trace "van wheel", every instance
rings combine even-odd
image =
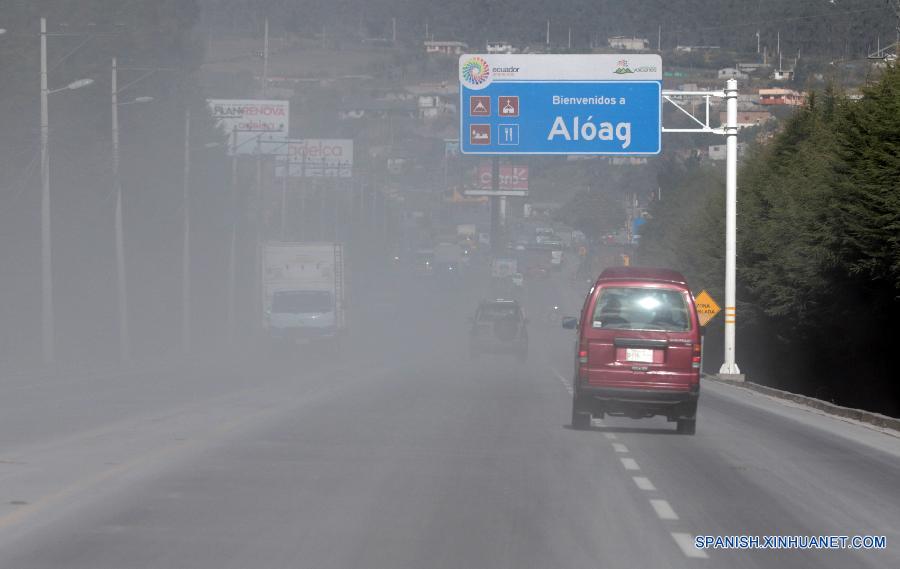
[[[696,417],[691,419],[677,419],[677,432],[680,434],[690,435],[694,435],[696,431]]]
[[[591,424],[591,413],[582,411],[584,405],[580,405],[579,396],[573,397],[573,402],[571,424],[572,428],[576,430],[586,430],[590,428]]]

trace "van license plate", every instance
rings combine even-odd
[[[653,349],[644,349],[626,348],[626,361],[634,362],[653,363]]]

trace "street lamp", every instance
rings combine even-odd
[[[118,95],[124,89],[119,89],[117,59],[113,57],[111,76],[112,143],[113,161],[113,177],[116,195],[115,218],[115,238],[117,281],[117,304],[119,319],[119,339],[120,361],[127,364],[131,359],[131,347],[127,300],[127,285],[124,244],[122,189],[119,171],[120,158],[119,147],[118,107],[131,104],[152,102],[154,97],[144,96],[138,97],[130,101],[118,103]]]
[[[48,88],[47,73],[47,45],[46,18],[40,18],[40,91],[41,113],[40,131],[41,141],[41,182],[42,186],[41,205],[42,265],[42,360],[45,367],[53,365],[55,358],[55,323],[53,307],[50,196],[49,138],[49,125],[48,98],[50,94],[65,90],[74,90],[93,84],[93,79],[80,79],[54,91]]]

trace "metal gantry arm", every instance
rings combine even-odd
[[[684,91],[664,90],[662,93],[663,100],[669,103],[682,113],[690,118],[699,127],[689,128],[667,128],[663,125],[662,130],[665,134],[667,132],[676,133],[711,133],[724,135],[726,131],[722,128],[715,128],[710,125],[710,100],[712,97],[721,98],[727,97],[725,91]],[[676,100],[676,97],[698,97],[703,98],[705,114],[702,121],[698,118],[690,111],[683,107],[680,101]]]

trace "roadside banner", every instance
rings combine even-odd
[[[275,173],[276,177],[283,177],[285,171],[284,162],[288,162],[288,176],[292,178],[352,178],[354,153],[354,141],[350,139],[290,139],[284,144],[274,144],[269,146],[279,147],[277,152],[272,152],[278,156]]]
[[[229,155],[278,154],[277,145],[271,143],[285,141],[289,135],[289,101],[272,100],[208,99],[207,103],[216,125],[228,136]]]
[[[497,193],[492,190],[493,177],[492,172],[492,165],[488,160],[480,164],[476,173],[476,189],[466,189],[466,195],[475,196],[502,196],[523,197],[528,195],[528,187],[529,167],[525,165],[517,165],[501,164],[499,170],[500,178]]]

